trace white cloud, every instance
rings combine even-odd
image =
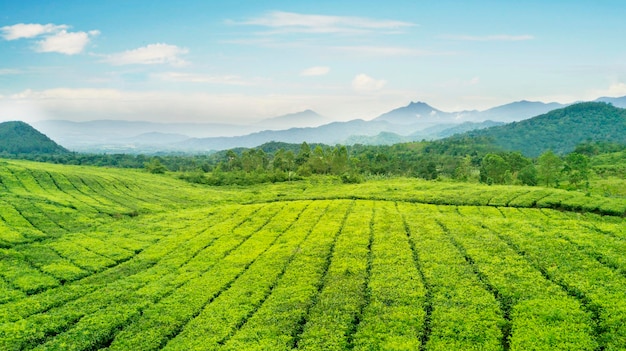
[[[20,74],[21,72],[20,70],[14,69],[0,69],[0,76],[3,75],[9,75]]]
[[[21,24],[12,25],[0,28],[3,38],[7,40],[26,39],[40,37],[44,38],[36,42],[34,49],[38,52],[53,52],[71,55],[81,53],[89,42],[91,38],[100,34],[98,30],[92,30],[88,32],[68,32],[69,25],[39,24]]]
[[[189,49],[163,43],[156,43],[135,49],[109,55],[104,60],[104,61],[114,65],[147,64],[169,64],[173,66],[182,66],[188,63],[179,56],[189,53]]]
[[[41,35],[58,32],[66,29],[69,27],[67,25],[41,24],[27,24],[22,23],[9,26],[5,26],[0,29],[2,32],[2,37],[6,40],[14,40],[24,38],[33,38]]]
[[[242,22],[229,22],[236,24],[261,26],[275,29],[275,31],[266,34],[273,34],[294,32],[305,33],[327,33],[360,34],[369,33],[373,31],[397,31],[409,27],[415,26],[415,24],[409,22],[389,20],[379,20],[360,17],[319,15],[302,14],[289,12],[276,11],[268,13],[261,17]]]
[[[315,67],[311,67],[304,70],[299,74],[302,76],[322,76],[327,74],[330,72],[330,68],[325,66],[313,66]]]
[[[162,73],[154,74],[153,77],[164,81],[176,82],[204,83],[246,86],[258,84],[258,80],[247,80],[235,75],[230,75],[214,76],[210,75],[189,73],[173,72],[166,72]]]
[[[483,36],[461,35],[443,35],[439,37],[441,38],[450,40],[465,41],[522,41],[533,40],[535,36],[525,34],[523,35],[510,35],[502,34],[500,35],[487,35]]]
[[[365,74],[359,74],[352,80],[352,86],[355,91],[360,92],[369,92],[376,91],[381,89],[385,86],[387,82],[385,80],[381,80],[375,79]]]
[[[605,92],[606,96],[614,97],[618,97],[625,96],[626,94],[626,84],[624,83],[613,83]]]
[[[41,52],[53,52],[71,55],[81,53],[89,42],[91,37],[98,35],[99,31],[81,32],[68,32],[65,30],[61,30],[61,31],[42,40],[37,43],[36,51]]]

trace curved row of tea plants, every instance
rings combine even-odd
[[[378,350],[621,350],[626,344],[626,305],[622,296],[626,285],[626,228],[624,218],[532,207],[565,208],[552,199],[573,204],[585,195],[546,189],[518,187],[493,187],[399,179],[354,185],[337,184],[331,179],[250,187],[214,188],[193,186],[171,178],[132,171],[50,165],[13,161],[0,164],[0,349],[7,350],[129,350],[219,350]],[[626,206],[614,198],[610,206]]]

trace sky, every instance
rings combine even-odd
[[[0,0],[0,120],[34,121],[52,119],[83,121],[102,119],[243,124],[310,109],[333,120],[369,119],[413,101],[423,101],[443,111],[480,110],[520,100],[567,103],[607,96],[626,96],[626,1],[575,1],[449,1],[404,0],[368,1],[361,0],[271,1],[187,1],[105,0],[81,1]]]

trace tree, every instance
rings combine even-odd
[[[473,177],[475,181],[474,173],[475,169],[472,161],[472,157],[470,155],[466,155],[461,161],[458,165],[455,171],[455,178],[464,181],[471,181]]]
[[[332,153],[331,168],[331,172],[336,175],[340,175],[348,170],[348,155],[347,148],[342,145],[334,148]]]
[[[483,158],[481,163],[480,174],[480,181],[484,183],[491,184],[504,184],[509,177],[510,179],[510,167],[506,161],[500,156],[496,154],[490,153]],[[507,177],[507,170],[509,173]]]
[[[565,165],[563,171],[567,176],[567,178],[570,184],[577,188],[581,185],[583,185],[587,188],[589,186],[588,181],[590,168],[589,163],[588,157],[582,154],[574,152],[569,154],[568,154],[565,160]]]
[[[274,157],[272,163],[272,168],[276,171],[285,171],[287,170],[285,158],[285,153],[284,149],[280,148],[274,155]]]
[[[305,142],[303,142],[300,147],[300,149],[295,160],[297,166],[301,166],[306,164],[308,162],[311,155],[311,150],[309,145]]]
[[[538,173],[536,167],[532,164],[530,164],[520,170],[517,175],[517,178],[522,184],[534,186],[538,184]]]
[[[227,156],[227,161],[225,167],[227,171],[233,171],[237,169],[241,168],[241,161],[238,155],[232,150],[228,150],[227,153],[226,158]]]
[[[560,157],[559,157],[550,150],[548,150],[539,156],[538,161],[538,165],[537,169],[538,173],[538,178],[543,181],[546,186],[557,186],[563,162]]]
[[[325,152],[320,145],[317,145],[314,150],[308,162],[310,166],[313,173],[321,174],[325,174],[329,171],[329,166],[327,161]]]
[[[161,162],[159,158],[155,157],[145,164],[145,169],[149,172],[155,174],[161,174],[166,173],[167,169]]]
[[[524,168],[531,164],[533,162],[524,156],[519,152],[510,152],[503,155],[504,160],[508,163],[511,173],[515,175]]]

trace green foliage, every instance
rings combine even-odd
[[[548,188],[427,181],[412,178],[385,178],[359,183],[344,183],[341,177],[314,175],[307,179],[290,182],[214,187],[207,187],[142,171],[54,165],[20,161],[6,161],[0,165],[0,350],[47,349],[97,350],[208,349],[249,350],[414,349],[433,350],[614,350],[626,345],[626,306],[623,302],[626,265],[625,199]],[[522,168],[510,175],[520,181],[529,166],[516,155],[493,154]],[[206,180],[210,175],[198,169],[195,175]],[[267,163],[267,172],[280,172]]]
[[[563,162],[559,157],[550,150],[548,150],[539,156],[538,161],[538,173],[539,179],[541,179],[546,186],[558,186],[559,176],[561,172]]]
[[[487,154],[483,159],[481,163],[480,174],[480,178],[481,182],[489,184],[506,184],[510,177],[510,170],[509,172],[510,165],[500,156],[496,154]]]
[[[150,160],[150,162],[146,163],[144,167],[145,167],[146,171],[147,171],[153,174],[162,174],[166,172],[167,168],[162,164],[160,159],[155,157]]]
[[[519,151],[526,156],[536,157],[547,150],[552,150],[558,154],[572,153],[578,144],[585,142],[600,142],[626,144],[626,110],[618,108],[606,103],[596,102],[577,103],[561,109],[551,111],[546,114],[522,121],[468,133],[469,136],[478,136],[490,138],[496,145],[506,150],[512,150]]]
[[[573,187],[577,188],[582,186],[588,189],[589,185],[589,174],[590,170],[589,163],[587,156],[577,153],[570,153],[565,159],[563,171],[566,175],[569,182]]]

